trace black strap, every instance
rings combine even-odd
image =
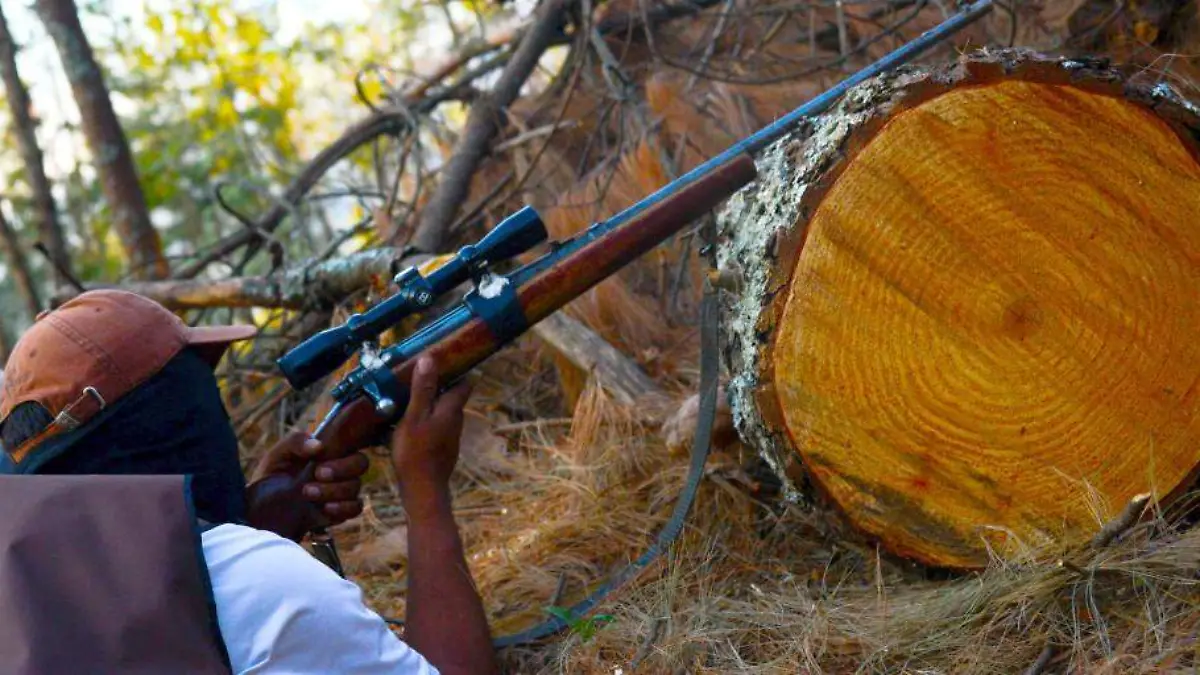
[[[653,545],[637,559],[618,572],[584,599],[568,609],[568,616],[578,618],[591,611],[607,596],[635,578],[670,546],[681,532],[702,480],[709,452],[718,394],[718,371],[719,311],[716,304],[716,290],[706,286],[701,307],[700,406],[691,454],[687,479],[671,517],[663,527]],[[520,645],[550,636],[566,628],[568,624],[558,617],[554,617],[521,632],[496,638],[492,642],[498,648]]]

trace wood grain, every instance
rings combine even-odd
[[[1165,496],[1191,477],[1200,456],[1200,167],[1193,152],[1164,121],[1141,105],[1079,88],[1012,79],[954,89],[895,115],[849,160],[810,218],[770,347],[773,390],[789,436],[816,484],[861,528],[901,554],[938,566],[976,567],[986,562],[989,546],[1006,553],[1092,533],[1139,492]]]

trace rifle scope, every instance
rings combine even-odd
[[[303,389],[330,374],[345,362],[364,343],[373,341],[383,332],[408,316],[429,307],[441,296],[470,280],[477,280],[492,266],[516,257],[549,238],[544,223],[533,208],[527,206],[509,216],[492,229],[477,244],[464,246],[449,260],[424,277],[416,267],[408,267],[394,278],[398,291],[363,313],[353,315],[342,325],[330,328],[314,335],[277,360],[277,364],[293,389]]]

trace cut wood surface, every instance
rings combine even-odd
[[[756,192],[741,196],[721,217],[729,239],[722,252],[725,266],[743,271],[745,292],[727,307],[733,315],[730,357],[737,376],[731,386],[738,427],[783,474],[796,455],[806,476],[853,524],[894,552],[936,566],[973,569],[994,553],[1013,555],[1054,542],[1085,542],[1140,492],[1163,500],[1192,482],[1200,456],[1200,185],[1195,110],[1162,87],[1140,90],[1104,66],[1004,53],[970,57],[952,70],[900,73],[866,85],[815,126],[811,141],[784,143],[770,152]]]

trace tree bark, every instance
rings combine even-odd
[[[479,99],[472,105],[465,128],[439,179],[435,191],[423,209],[412,242],[418,249],[431,253],[439,252],[444,243],[448,228],[468,194],[472,176],[506,119],[507,110],[536,66],[538,61],[560,31],[569,0],[543,0],[537,11],[537,17],[528,32],[524,34],[512,58],[502,72],[493,90]]]
[[[937,567],[979,569],[991,558],[1086,543],[1114,511],[1142,492],[1166,502],[1192,484],[1199,468],[1200,356],[1193,337],[1200,320],[1200,230],[1195,224],[1200,208],[1200,110],[1152,78],[1133,79],[1104,65],[1077,60],[1053,61],[1025,53],[986,51],[944,68],[893,72],[848,92],[841,106],[816,120],[810,132],[778,143],[759,159],[759,181],[730,201],[721,216],[719,263],[735,291],[724,296],[731,401],[740,434],[765,457],[795,493],[810,487],[856,527],[894,553]]]
[[[0,388],[2,388],[3,382],[3,369],[6,364],[12,349],[12,342],[7,329],[6,321],[0,318]]]
[[[30,185],[39,220],[39,233],[54,261],[56,285],[65,286],[69,281],[59,270],[69,275],[71,270],[70,259],[49,181],[45,172],[42,153],[36,137],[36,121],[33,116],[29,94],[19,75],[16,60],[17,48],[0,7],[0,76],[3,80],[14,127],[14,131],[25,169],[25,176]]]
[[[0,240],[5,250],[17,290],[21,297],[31,320],[35,318],[42,308],[36,283],[32,274],[23,248],[15,230],[0,210]]]
[[[307,262],[293,266],[271,276],[230,278],[218,281],[168,280],[133,282],[119,285],[101,284],[87,284],[88,289],[119,288],[145,296],[171,309],[194,309],[220,307],[252,307],[298,309],[326,309],[334,306],[351,294],[370,285],[373,280],[380,278],[390,279],[404,267],[423,264],[430,256],[404,256],[400,249],[381,247],[314,264]],[[64,290],[53,298],[52,305],[60,305],[76,295],[74,291]]]
[[[158,234],[151,223],[129,145],[114,111],[103,76],[81,26],[74,0],[36,0],[35,9],[55,43],[81,117],[82,127],[100,179],[119,236],[128,257],[132,275],[141,279],[158,279],[167,277],[168,269]]]

